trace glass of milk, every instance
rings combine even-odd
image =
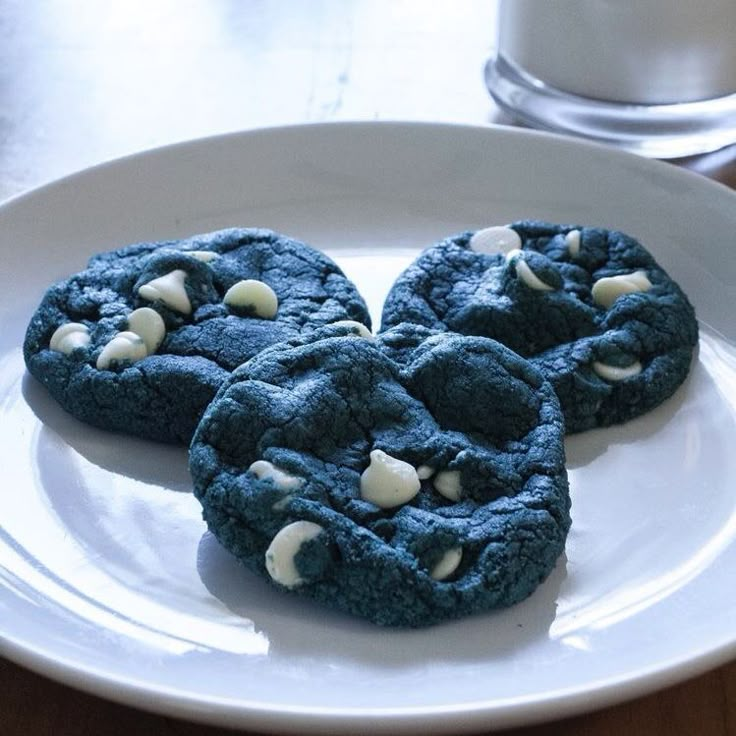
[[[652,157],[672,158],[715,150],[736,141],[736,0],[570,0],[499,0],[497,52],[486,66],[486,83],[497,104],[518,119],[535,127],[583,136]]]

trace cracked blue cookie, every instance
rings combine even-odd
[[[29,372],[45,385],[55,400],[69,413],[94,426],[165,442],[188,444],[205,407],[233,369],[263,349],[320,325],[350,319],[370,326],[368,311],[360,294],[332,260],[305,244],[265,229],[230,229],[179,240],[139,243],[93,257],[85,270],[49,288],[30,322],[24,342],[24,356]]]
[[[688,374],[699,331],[694,310],[684,293],[640,243],[622,232],[597,228],[524,221],[501,227],[491,227],[450,237],[424,251],[395,282],[385,302],[382,317],[382,330],[407,322],[435,329],[494,338],[529,360],[552,383],[560,399],[568,433],[624,422],[653,408],[672,395]]]
[[[384,626],[417,627],[511,605],[529,596],[551,571],[563,551],[570,522],[561,408],[551,386],[528,362],[491,339],[447,334],[405,324],[372,340],[354,326],[324,327],[311,335],[268,348],[233,372],[206,411],[190,446],[190,470],[206,523],[219,542],[253,571],[283,589]]]

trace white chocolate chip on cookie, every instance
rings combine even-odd
[[[592,365],[594,372],[605,380],[611,382],[618,382],[639,374],[642,370],[642,366],[640,362],[636,361],[628,366],[622,367],[612,365],[597,361],[594,361]]]
[[[631,293],[648,291],[652,285],[644,271],[640,270],[629,274],[623,274],[615,276],[602,278],[595,282],[592,288],[592,296],[594,301],[599,305],[607,309],[611,307],[617,298],[622,295]]]
[[[155,353],[162,343],[166,333],[165,324],[162,317],[155,310],[148,307],[142,307],[131,312],[127,319],[128,330],[137,334],[144,342],[149,355]]]
[[[434,477],[433,482],[434,488],[442,495],[449,500],[454,501],[458,501],[462,495],[461,476],[460,471],[446,470],[440,472]]]
[[[542,280],[535,274],[527,263],[523,258],[519,258],[514,265],[517,276],[525,285],[534,290],[541,291],[555,291],[554,287],[548,284]]]
[[[247,469],[259,479],[270,479],[276,488],[283,491],[293,491],[300,487],[303,483],[304,479],[289,474],[265,460],[260,460],[253,462]]]
[[[570,256],[575,257],[579,255],[581,244],[581,234],[579,230],[570,230],[565,236],[565,242]]]
[[[479,230],[470,238],[469,244],[470,248],[477,252],[488,254],[500,253],[505,254],[514,249],[520,249],[522,245],[521,237],[512,228],[505,226],[494,226]]]
[[[232,307],[251,308],[256,316],[266,319],[273,319],[277,313],[278,305],[278,299],[272,288],[262,281],[251,279],[238,281],[227,290],[223,300],[225,304]]]
[[[425,464],[417,467],[416,469],[417,475],[420,480],[425,480],[430,478],[435,472],[435,468]]]
[[[172,309],[183,314],[191,314],[192,307],[184,286],[187,275],[186,270],[176,269],[141,286],[137,291],[140,296],[148,301],[161,301]]]
[[[344,327],[354,330],[357,337],[368,339],[373,339],[373,336],[371,332],[365,325],[353,320],[341,320],[330,324],[329,326]]]
[[[97,369],[102,370],[107,370],[113,362],[121,362],[123,361],[133,363],[145,358],[148,354],[145,343],[141,337],[133,332],[125,331],[117,334],[103,349],[97,358],[96,365]]]
[[[219,254],[212,251],[200,250],[192,250],[190,251],[184,251],[185,254],[205,263],[208,263],[219,257]]]
[[[81,323],[70,322],[62,325],[55,330],[50,339],[49,349],[68,355],[76,348],[85,347],[89,344],[90,340],[89,330],[87,326]]]
[[[382,508],[391,508],[408,502],[419,492],[421,485],[417,472],[412,465],[389,455],[381,450],[373,450],[370,454],[370,464],[361,475],[360,484],[360,490],[362,498]]]
[[[455,547],[447,550],[437,563],[433,566],[430,572],[430,576],[434,579],[440,581],[445,579],[455,572],[461,561],[463,552],[461,547]]]
[[[318,536],[323,530],[322,526],[311,521],[300,520],[283,527],[273,538],[265,554],[265,563],[267,571],[274,581],[288,588],[296,587],[304,582],[295,564],[295,557],[303,544]]]

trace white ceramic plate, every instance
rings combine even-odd
[[[600,707],[694,675],[736,655],[736,542],[736,326],[732,318],[736,294],[736,193],[672,167],[590,145],[518,130],[411,124],[332,124],[260,131],[203,140],[149,152],[83,172],[9,202],[0,209],[0,468],[0,629],[3,655],[66,683],[147,709],[218,724],[290,732],[458,732],[520,725]],[[369,298],[375,316],[392,279],[420,248],[449,233],[529,216],[621,228],[641,238],[692,297],[702,321],[702,340],[691,377],[674,398],[649,415],[623,426],[575,437],[568,442],[574,518],[565,559],[532,598],[510,610],[416,631],[381,630],[280,593],[245,572],[207,535],[189,485],[185,451],[94,431],[65,416],[24,372],[20,347],[26,323],[48,283],[81,268],[90,254],[137,240],[175,237],[232,225],[264,225],[307,240],[334,256]]]

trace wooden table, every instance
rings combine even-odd
[[[267,2],[256,0],[128,0],[124,3],[98,3],[93,0],[5,0],[0,17],[0,200],[94,163],[157,145],[227,131],[305,121],[380,119],[454,121],[478,124],[505,121],[487,95],[481,69],[493,46],[495,14],[492,0],[324,0]],[[54,733],[103,734],[179,734],[209,736],[228,732],[152,715],[85,695],[0,659],[0,726],[3,736],[33,736]],[[622,733],[736,735],[736,661],[680,685],[625,704],[553,724],[519,730],[519,734],[585,734],[591,736]],[[676,162],[736,188],[736,145],[717,153]]]

